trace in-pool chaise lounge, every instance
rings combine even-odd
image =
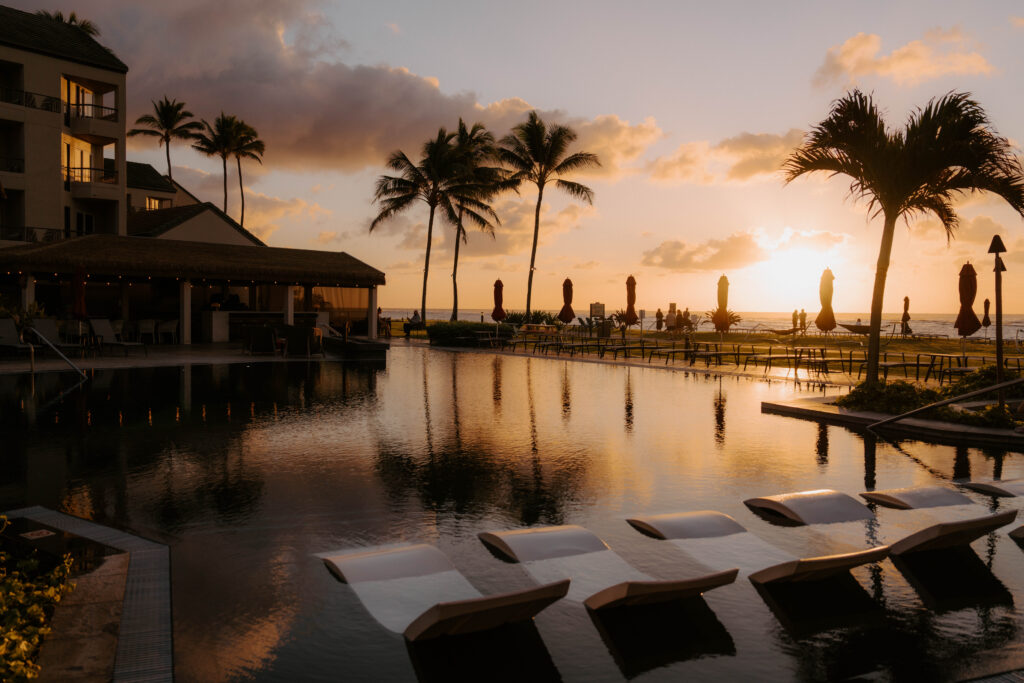
[[[968,488],[979,492],[1002,497],[1013,497],[1020,496],[1024,497],[1024,479],[1012,479],[1008,480],[997,480],[970,482],[963,482],[962,485]]]
[[[402,634],[410,641],[482,631],[507,624],[531,619],[550,604],[565,596],[571,581],[563,579],[521,591],[484,596],[457,570],[444,553],[431,545],[419,544],[341,551],[318,555],[336,577],[350,586],[375,619],[391,631]]]
[[[874,518],[874,513],[850,496],[830,489],[823,489],[747,499],[744,503],[753,510],[774,513],[799,524],[826,524]],[[965,546],[980,537],[1013,521],[1016,517],[1016,509],[1007,512],[942,522],[929,526],[889,545],[889,554],[898,556],[909,553]],[[970,499],[957,492],[939,487],[918,487],[871,492],[863,495],[870,500],[893,507],[907,509],[974,503]]]
[[[747,577],[755,584],[770,584],[815,581],[835,576],[858,566],[884,559],[888,553],[888,546],[881,546],[856,552],[816,557],[797,558],[753,535],[730,516],[717,511],[696,511],[631,517],[626,521],[639,531],[650,536],[671,542],[692,557],[704,561],[718,561],[735,553],[736,559],[743,558],[748,567],[752,561],[759,567]]]
[[[633,567],[612,550],[596,535],[580,526],[567,525],[529,529],[482,533],[478,536],[484,544],[506,559],[520,563],[535,580],[545,582],[571,577],[573,582],[567,599],[583,602],[591,611],[615,607],[649,604],[698,596],[708,590],[734,582],[739,569],[732,568],[701,576],[677,580],[656,580]]]

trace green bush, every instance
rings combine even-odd
[[[55,606],[73,587],[68,578],[71,566],[71,557],[66,555],[61,563],[49,570],[42,570],[34,557],[18,558],[0,549],[0,681],[26,681],[39,676],[39,667],[36,661],[43,638],[50,630],[47,625]],[[7,526],[7,519],[0,515],[0,531]]]
[[[426,331],[432,345],[456,347],[474,347],[478,345],[478,336],[475,332],[484,331],[495,333],[496,325],[492,323],[483,323],[458,321],[456,322],[439,322],[428,325]],[[502,335],[511,335],[512,328],[504,324],[499,327]]]
[[[535,324],[562,325],[561,321],[552,313],[545,311],[533,310],[528,317],[524,312],[511,311],[507,312],[507,318],[502,322],[512,325]]]
[[[865,410],[893,414],[904,413],[942,399],[939,393],[934,390],[921,388],[903,381],[894,381],[871,384],[863,383],[853,388],[850,393],[836,400],[836,405],[856,410]]]
[[[946,398],[950,398],[991,386],[997,383],[996,366],[986,366],[964,376],[957,381],[946,386],[940,393]],[[1009,387],[1005,392],[1006,398],[1024,398],[1024,384]],[[1012,370],[1004,369],[1003,380],[1008,381],[1019,378],[1019,372]]]

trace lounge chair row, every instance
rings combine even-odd
[[[961,547],[1015,520],[1018,511],[1009,511],[938,522],[891,543],[842,554],[796,558],[750,533],[732,517],[714,510],[638,516],[625,520],[643,534],[672,543],[685,554],[713,570],[707,574],[658,580],[636,569],[608,547],[598,536],[580,526],[570,525],[481,533],[478,538],[500,559],[521,564],[538,585],[524,590],[488,596],[481,595],[437,548],[427,545],[398,545],[318,554],[335,577],[348,584],[379,623],[412,641],[474,632],[529,619],[563,597],[597,611],[697,597],[705,592],[734,582],[742,571],[755,586],[815,582],[840,575],[863,564],[929,551]],[[825,524],[874,518],[874,512],[850,496],[829,489],[749,499],[743,502],[755,512],[784,519],[794,525]],[[974,504],[968,497],[940,486],[861,493],[868,501],[903,509]],[[1010,534],[1017,538],[1024,532],[1024,526]]]

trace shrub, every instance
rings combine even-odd
[[[835,400],[837,405],[857,410],[867,410],[892,414],[904,413],[942,399],[938,392],[930,389],[924,389],[903,381],[892,381],[894,382],[869,384],[863,383],[857,386],[848,394]]]
[[[940,391],[944,397],[949,398],[988,387],[997,383],[996,366],[986,366],[962,377],[956,382],[948,385]],[[1024,385],[1017,385],[1007,389],[1005,395],[1012,398],[1019,398],[1024,397]],[[1004,382],[1019,378],[1019,372],[1012,370],[1004,369],[1003,376]]]
[[[428,325],[426,331],[432,345],[459,347],[474,347],[478,345],[478,340],[476,332],[481,331],[495,332],[497,326],[492,323],[482,323],[462,321],[454,322],[439,322]],[[502,324],[499,328],[501,335],[511,335],[512,329],[507,325]]]
[[[71,565],[71,557],[66,554],[63,561],[50,570],[42,570],[36,557],[16,558],[0,549],[0,681],[26,681],[39,676],[39,667],[36,661],[43,638],[50,630],[47,625],[55,606],[74,586],[67,581]],[[0,531],[7,526],[7,519],[0,515]]]
[[[528,317],[524,312],[511,311],[507,312],[507,317],[503,322],[510,325],[535,324],[561,325],[561,321],[553,314],[547,311],[533,310]]]

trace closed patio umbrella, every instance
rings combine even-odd
[[[564,304],[557,317],[564,323],[568,324],[574,319],[575,315],[571,305],[573,297],[573,285],[570,279],[566,277],[562,286]]]
[[[987,328],[991,325],[991,321],[989,313],[990,309],[990,300],[986,298],[983,303],[984,308],[984,312],[981,324],[986,330],[987,334]]]
[[[636,280],[631,274],[626,281],[627,298],[626,323],[629,326],[636,324],[639,320],[635,310],[636,294]]]
[[[821,306],[821,310],[814,320],[815,324],[818,329],[826,333],[835,329],[836,325],[836,319],[832,308],[833,288],[834,275],[830,269],[826,268],[821,277],[819,288],[819,295]]]
[[[494,282],[494,308],[491,314],[492,319],[499,323],[506,318],[506,312],[502,309],[503,299],[503,282],[499,279]]]
[[[962,268],[959,274],[959,295],[961,306],[954,325],[961,337],[966,337],[976,332],[981,327],[981,323],[973,311],[972,307],[977,293],[977,274],[971,263],[966,263]]]
[[[909,312],[910,301],[908,296],[904,296],[904,307],[903,314],[901,320],[902,323],[908,323],[911,319]]]
[[[718,307],[711,318],[717,332],[727,332],[729,327],[728,312],[728,292],[729,282],[724,273],[720,278],[717,284],[717,293]]]

